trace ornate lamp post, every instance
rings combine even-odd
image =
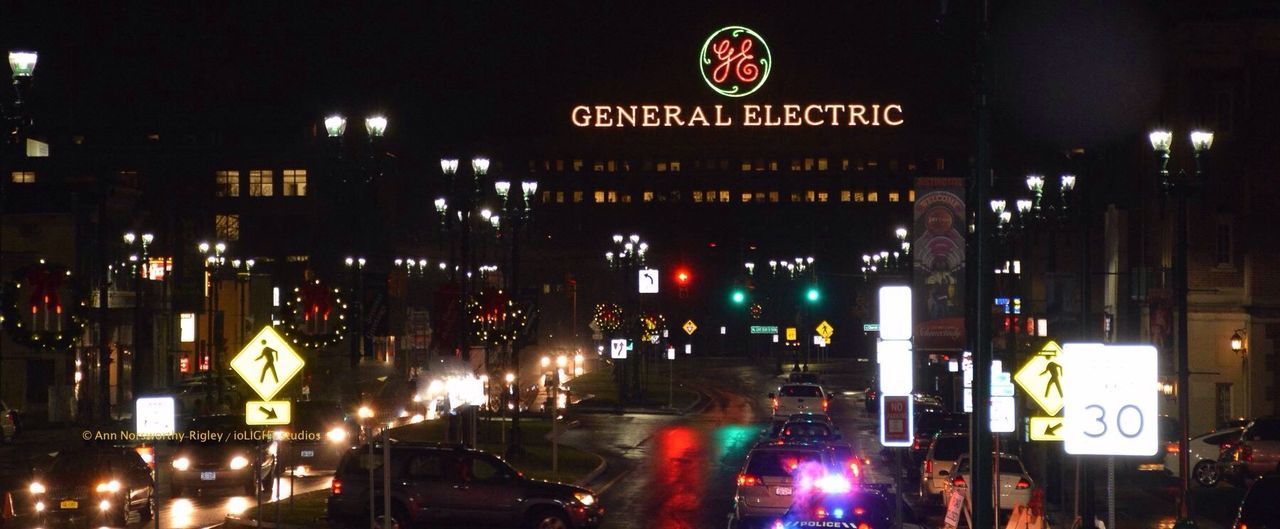
[[[490,216],[489,220],[501,237],[504,233],[510,240],[510,259],[507,267],[505,281],[516,310],[526,310],[526,304],[521,300],[520,263],[520,243],[522,234],[530,215],[533,199],[538,186],[536,181],[522,181],[520,192],[512,193],[512,183],[507,180],[496,180],[494,184],[494,189],[499,199],[503,214]],[[530,329],[517,327],[528,325],[526,318],[506,318],[507,324],[512,327],[507,330],[509,364],[516,375],[516,388],[521,387],[518,382],[521,371],[521,359],[520,350],[523,343],[523,336]],[[521,415],[520,404],[517,400],[513,415],[512,431],[508,441],[507,452],[510,457],[522,453],[520,421]],[[504,219],[506,223],[506,228],[501,227]]]
[[[624,294],[632,300],[631,306],[633,310],[623,318],[624,324],[620,330],[625,335],[638,329],[641,310],[638,289],[632,286],[640,268],[644,265],[649,246],[639,235],[633,234],[625,238],[620,234],[614,234],[611,239],[611,250],[605,254],[607,264],[611,270],[619,272],[623,278]],[[630,374],[637,389],[639,389],[639,369],[631,354],[627,359],[615,363],[615,376],[618,382],[620,407],[629,397],[629,390],[626,378]],[[638,332],[635,341],[640,341]],[[631,329],[634,324],[637,329]]]
[[[223,359],[224,339],[221,332],[221,327],[217,325],[216,314],[220,307],[219,292],[220,281],[227,262],[225,254],[227,247],[225,243],[217,242],[211,245],[207,242],[201,242],[197,247],[199,251],[204,257],[207,286],[207,293],[206,298],[208,302],[207,323],[208,333],[207,344],[214,381],[213,385],[218,402],[221,403],[224,392],[224,378]]]

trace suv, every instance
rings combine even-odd
[[[294,403],[293,419],[289,427],[300,436],[281,444],[279,451],[280,460],[285,472],[300,476],[335,470],[340,459],[356,441],[360,429],[342,410],[338,403],[322,401],[303,401]]]
[[[787,417],[793,414],[808,412],[817,412],[826,413],[828,408],[828,400],[821,386],[814,384],[785,384],[779,388],[776,395],[771,392],[768,396],[772,402],[774,417]]]
[[[734,498],[734,515],[739,527],[747,527],[756,522],[766,522],[784,514],[792,506],[794,481],[797,475],[813,473],[825,474],[828,470],[840,466],[834,460],[835,454],[821,446],[813,445],[765,445],[757,446],[749,452],[742,470],[737,477],[737,486]]]
[[[968,452],[969,436],[963,433],[941,432],[936,434],[929,446],[921,466],[920,495],[923,499],[930,500],[936,503],[941,503],[942,494],[951,478],[950,473],[951,468],[961,455]]]
[[[604,512],[593,492],[584,488],[526,478],[500,458],[487,453],[458,445],[397,442],[393,440],[390,447],[391,497],[392,524],[398,527],[433,526],[443,523],[468,524],[477,527],[548,527],[595,528],[601,523]],[[382,444],[374,444],[374,457],[369,457],[369,445],[352,448],[343,457],[333,478],[327,505],[327,517],[345,528],[368,525],[369,485],[370,468],[373,468],[375,504],[380,517],[383,501]]]
[[[1225,473],[1236,479],[1254,478],[1268,473],[1280,471],[1280,417],[1257,418],[1246,426],[1232,452],[1224,457]]]
[[[1273,475],[1259,479],[1250,486],[1240,504],[1235,522],[1231,527],[1235,529],[1255,528],[1264,529],[1280,527],[1280,505],[1275,500],[1280,497],[1280,475]]]

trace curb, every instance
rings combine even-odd
[[[584,487],[596,479],[606,471],[608,466],[606,460],[601,456],[592,452],[587,452],[600,459],[600,464],[586,475],[575,482],[574,485]]]
[[[262,521],[238,517],[240,516],[226,515],[222,525],[225,528],[243,528],[266,529],[307,529],[314,526],[305,526],[281,523],[277,525],[273,522]]]

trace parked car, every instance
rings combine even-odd
[[[121,527],[129,523],[137,523],[151,520],[155,512],[154,485],[150,469],[136,451],[126,448],[103,446],[88,446],[79,449],[57,453],[48,469],[37,473],[28,488],[34,502],[34,509],[41,525],[46,526],[66,524]]]
[[[1017,506],[1024,506],[1028,504],[1031,498],[1032,490],[1035,486],[1033,481],[1027,472],[1019,457],[1013,454],[1001,453],[999,457],[999,506],[1001,510],[1011,510]],[[964,495],[966,502],[971,501],[968,484],[971,479],[970,472],[970,454],[963,454],[952,467],[950,471],[951,478],[944,493],[948,498],[953,491],[958,491]]]
[[[7,403],[0,401],[0,442],[6,442],[13,439],[22,432],[22,426],[20,411],[10,407]]]
[[[1157,433],[1159,440],[1156,455],[1140,457],[1117,458],[1117,464],[1122,466],[1117,468],[1135,468],[1140,472],[1164,472],[1166,468],[1165,463],[1166,455],[1170,452],[1170,448],[1176,449],[1181,434],[1180,423],[1176,418],[1168,416],[1159,416],[1157,420]]]
[[[1242,500],[1232,529],[1280,529],[1280,498],[1280,473],[1261,478],[1253,483],[1246,492]]]
[[[290,440],[280,443],[278,450],[281,465],[285,472],[300,476],[334,471],[349,448],[358,443],[359,427],[343,410],[337,402],[327,401],[300,401],[293,404],[293,415],[289,430],[295,434]]]
[[[183,439],[175,448],[168,473],[171,483],[171,495],[177,497],[192,492],[231,487],[251,496],[272,491],[277,468],[273,457],[276,447],[271,431],[245,425],[245,415],[213,415],[191,419],[185,431],[199,433],[205,437]]]
[[[814,384],[785,384],[778,389],[776,396],[773,392],[768,395],[772,402],[774,417],[786,417],[796,413],[801,413],[809,411],[826,413],[828,406],[828,399],[821,386]]]
[[[966,433],[946,432],[939,432],[932,440],[921,464],[919,493],[922,499],[934,503],[940,503],[944,492],[951,477],[950,472],[952,467],[962,454],[967,453],[969,448],[969,437]]]
[[[1271,472],[1280,472],[1280,417],[1255,418],[1242,432],[1239,441],[1230,454],[1223,458],[1223,473],[1237,481],[1255,478]]]
[[[788,420],[783,426],[778,438],[778,443],[816,443],[821,444],[834,443],[841,440],[841,436],[832,425],[823,422],[804,420]]]
[[[595,528],[602,522],[604,511],[593,491],[580,487],[526,478],[500,458],[482,451],[446,444],[393,442],[390,448],[390,468],[382,468],[381,445],[374,445],[375,458],[367,458],[368,445],[350,448],[344,455],[333,478],[326,509],[329,520],[343,527],[368,527],[369,469],[374,469],[377,518],[382,519],[383,491],[381,487],[384,472],[391,471],[391,521],[395,527],[436,526],[445,520],[456,525],[488,528],[511,527],[530,527]]]
[[[1189,439],[1189,463],[1192,469],[1191,476],[1196,483],[1204,487],[1213,487],[1217,485],[1221,476],[1219,460],[1227,448],[1234,447],[1241,437],[1242,427],[1216,430]],[[1166,453],[1164,463],[1166,470],[1174,477],[1180,477],[1178,443],[1175,442],[1165,448]]]
[[[840,464],[834,460],[832,453],[818,445],[798,446],[765,444],[755,447],[748,453],[746,461],[737,478],[737,486],[734,498],[734,517],[740,527],[758,525],[780,517],[790,508],[793,498],[794,479],[799,472],[814,472],[825,473],[827,469],[835,468]]]
[[[968,433],[969,415],[964,413],[940,412],[921,412],[917,410],[914,419],[914,436],[911,451],[912,460],[917,463],[922,462],[935,435],[942,433]]]
[[[820,378],[818,374],[810,372],[800,372],[794,371],[789,373],[787,383],[799,383],[820,385]]]

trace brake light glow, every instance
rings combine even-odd
[[[966,480],[961,476],[957,476],[951,480],[953,486],[961,487],[966,486]]]
[[[1180,451],[1180,446],[1179,442],[1170,442],[1166,443],[1165,449],[1168,454],[1178,454]]]
[[[822,507],[818,507],[815,511],[815,517],[820,520],[826,518],[827,514],[826,510]]]
[[[822,407],[824,412],[828,411],[829,402],[828,400],[824,398],[822,402]]]
[[[740,474],[737,478],[737,482],[738,486],[756,486],[763,485],[763,482],[756,476],[748,474]]]
[[[1016,485],[1015,489],[1021,490],[1030,488],[1031,483],[1024,478],[1020,478]]]
[[[336,477],[331,480],[331,495],[340,495],[342,492],[342,481]]]
[[[865,522],[863,522],[858,524],[857,529],[871,529],[870,525]]]
[[[860,469],[859,462],[856,460],[849,462],[849,466],[851,474],[854,478],[860,477]]]
[[[779,402],[777,398],[776,397],[771,399],[771,402],[773,411],[777,411],[779,406]]]
[[[932,469],[933,463],[931,459],[925,461],[925,473],[928,474],[932,474]]]

